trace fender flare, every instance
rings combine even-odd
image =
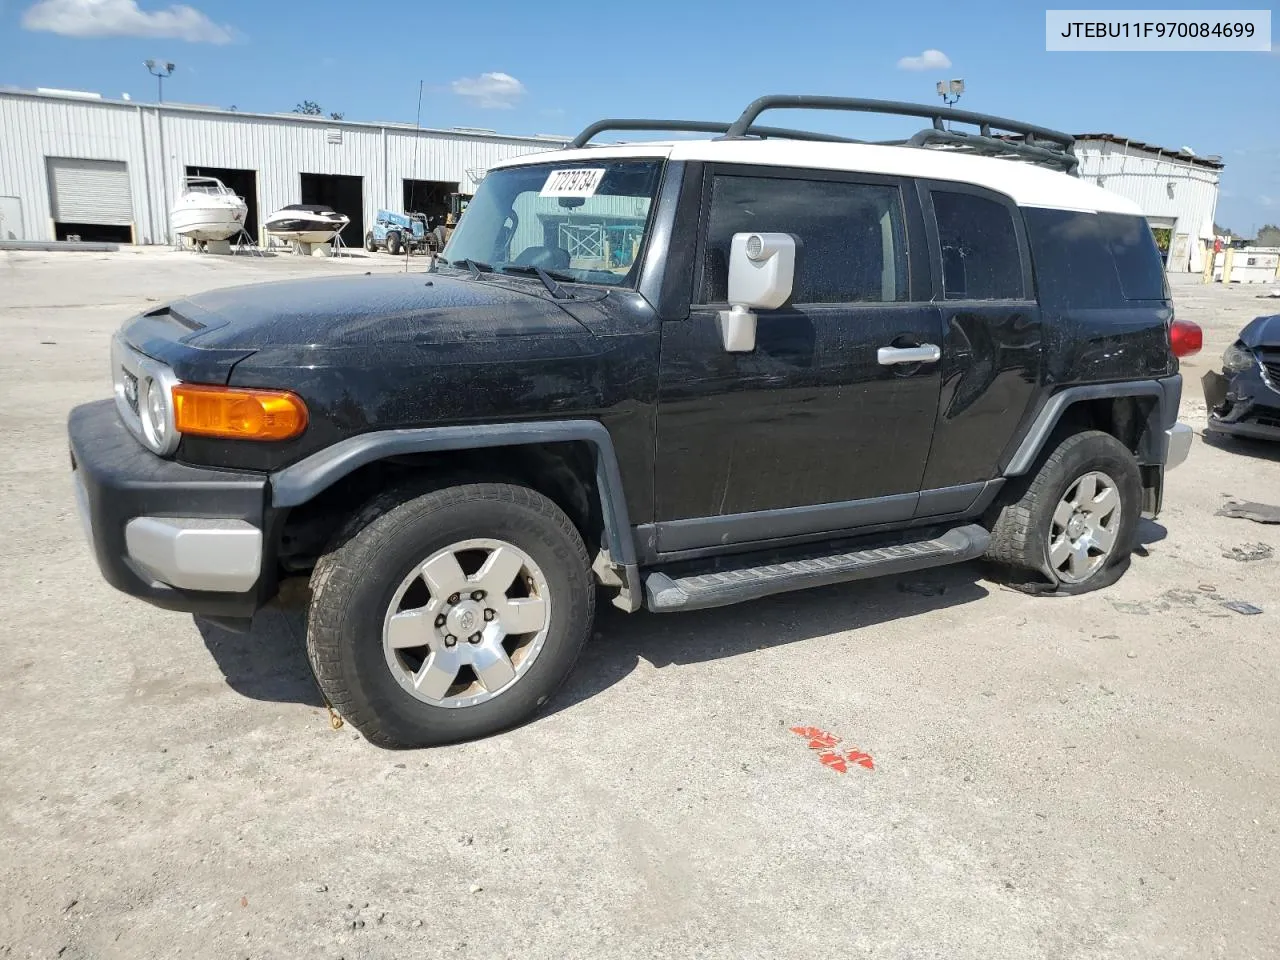
[[[1176,422],[1182,388],[1182,378],[1179,373],[1166,378],[1068,387],[1050,396],[1033,421],[1003,471],[1005,477],[1021,476],[1030,469],[1066,410],[1074,403],[1087,400],[1132,397],[1154,397],[1155,401],[1144,433],[1145,443],[1139,452],[1141,461],[1163,464],[1168,456],[1168,431]]]
[[[596,476],[607,545],[614,562],[628,567],[636,564],[631,527],[616,453],[609,432],[600,422],[588,420],[486,424],[377,431],[349,437],[274,473],[270,478],[272,506],[282,509],[303,504],[360,467],[385,458],[414,453],[574,441],[586,441],[595,448]]]

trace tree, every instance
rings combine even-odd
[[[1258,231],[1255,242],[1258,246],[1271,247],[1276,247],[1280,246],[1280,226],[1272,224],[1265,224]]]
[[[315,101],[309,100],[305,100],[295,106],[293,112],[299,114],[310,116],[322,116],[326,113],[321,106]],[[328,112],[329,119],[340,121],[344,118],[344,114],[340,112]]]
[[[1215,222],[1213,225],[1213,231],[1216,236],[1232,236],[1236,235],[1234,231],[1227,227],[1219,224]]]

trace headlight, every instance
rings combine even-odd
[[[1232,374],[1243,372],[1255,368],[1257,364],[1257,359],[1251,351],[1236,343],[1227,348],[1223,356],[1223,373]]]
[[[145,386],[145,400],[140,411],[146,438],[153,447],[159,450],[165,448],[168,435],[168,404],[164,385],[157,380],[147,379]]]

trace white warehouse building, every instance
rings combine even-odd
[[[1148,220],[1166,257],[1166,268],[1170,273],[1203,271],[1206,251],[1213,248],[1214,236],[1213,226],[1223,163],[1218,156],[1200,157],[1185,148],[1172,150],[1106,133],[1077,134],[1074,150],[1080,161],[1078,176],[1136,202]]]
[[[342,239],[358,247],[380,208],[442,215],[450,193],[471,194],[489,166],[504,158],[558,148],[566,142],[561,136],[508,136],[473,128],[421,129],[406,124],[350,122],[296,114],[256,114],[174,103],[147,104],[67,91],[0,89],[0,240],[53,241],[69,237],[155,245],[172,242],[167,215],[188,176],[215,176],[247,200],[246,228],[257,241],[263,218],[289,203],[324,204],[351,218]]]

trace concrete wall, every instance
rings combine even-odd
[[[168,211],[180,189],[188,165],[256,170],[260,217],[300,200],[300,173],[344,174],[362,177],[365,223],[371,223],[378,208],[400,209],[404,178],[457,182],[462,192],[474,192],[477,175],[502,158],[559,148],[562,141],[530,137],[513,137],[448,130],[415,130],[404,125],[339,122],[316,117],[246,114],[173,104],[142,104],[0,90],[0,197],[17,197],[27,240],[53,240],[46,158],[51,156],[123,161],[128,165],[133,203],[135,243],[168,243]]]
[[[1214,237],[1212,228],[1219,188],[1220,170],[1178,158],[1157,155],[1130,145],[1103,141],[1078,140],[1074,148],[1080,160],[1079,177],[1139,203],[1146,216],[1158,226],[1171,225],[1173,231],[1167,268],[1171,272],[1199,272],[1203,269],[1205,244],[1212,245]]]

